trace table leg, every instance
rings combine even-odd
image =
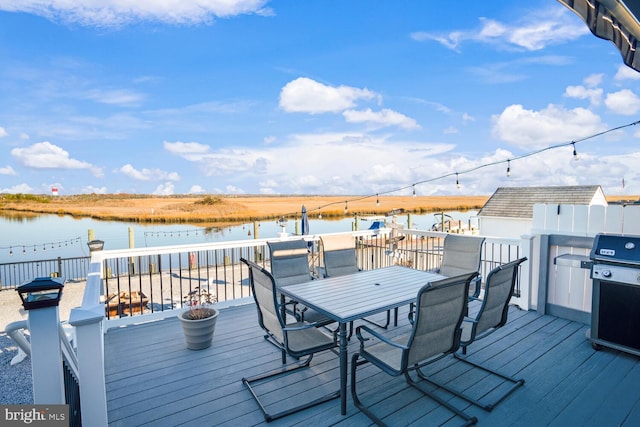
[[[340,387],[341,409],[341,414],[346,416],[347,408],[347,365],[348,361],[347,346],[347,338],[346,323],[339,323],[339,330],[338,334],[339,338],[339,349],[340,371]]]

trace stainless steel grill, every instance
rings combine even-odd
[[[640,236],[613,234],[597,234],[590,255],[591,265],[591,277],[593,281],[592,305],[590,339],[594,348],[599,349],[603,346],[616,349],[640,356]]]

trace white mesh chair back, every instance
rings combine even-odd
[[[254,298],[258,310],[260,326],[272,334],[283,343],[284,339],[281,318],[278,309],[275,291],[275,281],[268,273],[258,266],[252,263],[246,263],[249,267],[251,285]]]
[[[277,286],[284,286],[306,282],[312,279],[311,273],[309,267],[309,255],[307,242],[302,239],[297,240],[267,242],[271,255],[271,272],[276,281]]]
[[[325,277],[337,276],[355,273],[359,271],[357,264],[355,241],[355,236],[348,234],[341,234],[339,235],[330,235],[322,236],[321,240],[323,248],[323,253],[325,272]]]
[[[479,271],[481,259],[481,249],[485,239],[480,237],[467,236],[452,234],[448,234],[444,241],[442,262],[439,271],[440,274],[448,277],[452,277],[466,273],[475,272]]]
[[[490,272],[486,279],[485,290],[482,305],[477,316],[477,324],[475,334],[478,335],[488,330],[501,327],[507,322],[508,304],[513,294],[517,277],[519,265],[527,258],[522,258],[498,267]]]
[[[415,323],[408,343],[409,349],[407,353],[407,367],[429,359],[434,356],[453,352],[458,349],[460,338],[460,329],[467,303],[469,283],[477,273],[467,274],[462,275],[434,282],[422,288],[418,293]]]

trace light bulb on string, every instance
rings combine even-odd
[[[23,255],[26,255],[26,249],[24,245],[23,248],[23,252],[22,250]]]
[[[508,164],[506,174],[507,177],[509,177],[511,172],[510,169],[510,160],[507,161]]]
[[[380,206],[380,202],[378,192],[376,195],[377,200],[376,198],[376,205],[379,206]]]
[[[346,214],[348,211],[348,203],[349,202],[345,201],[344,213]]]
[[[577,152],[575,145],[575,142],[572,142],[573,150],[573,160],[577,161],[578,160],[579,160]]]
[[[10,246],[9,256],[13,256],[12,246],[11,248]]]
[[[415,197],[416,197],[416,191],[415,184],[413,184],[412,187],[413,187],[412,192],[412,196]]]
[[[456,171],[456,185],[457,189],[460,189],[459,176],[457,175],[459,175]]]

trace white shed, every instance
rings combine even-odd
[[[561,204],[582,205],[598,205],[607,206],[607,200],[599,184],[589,186],[556,186],[534,187],[500,187],[493,194],[478,213],[479,234],[486,236],[505,237],[520,236],[531,232],[533,221],[533,204],[545,204],[550,205],[557,204],[559,209]]]

